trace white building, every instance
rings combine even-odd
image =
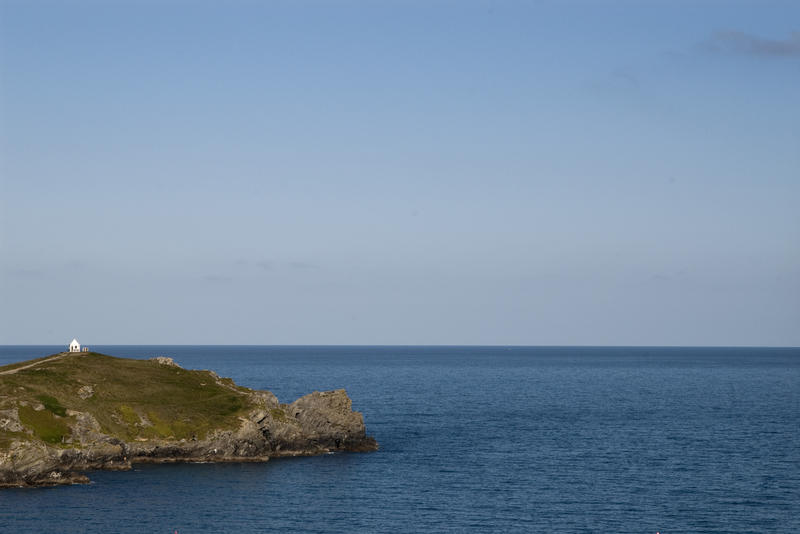
[[[69,352],[80,352],[80,345],[77,339],[73,339],[71,343],[69,345]]]

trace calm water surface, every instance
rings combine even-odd
[[[262,464],[138,466],[133,472],[92,472],[90,485],[46,489],[0,490],[0,531],[5,532],[324,532],[777,532],[800,532],[800,349],[658,348],[120,346],[92,346],[93,350],[124,357],[172,356],[186,368],[211,368],[245,386],[273,391],[285,403],[311,391],[345,387],[381,446],[380,452],[278,460]],[[62,347],[0,347],[0,365],[61,351]]]

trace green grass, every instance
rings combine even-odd
[[[76,353],[7,375],[0,375],[0,409],[24,400],[45,405],[45,410],[35,412],[32,408],[20,407],[20,422],[45,442],[56,443],[69,434],[65,416],[68,409],[92,413],[105,433],[124,439],[161,437],[178,439],[196,437],[201,439],[213,430],[237,428],[241,417],[252,408],[245,394],[249,390],[236,385],[229,379],[224,379],[220,385],[208,371],[193,371],[159,364],[150,361],[116,358],[95,353]],[[84,385],[92,385],[94,396],[82,400],[77,392]],[[17,367],[31,362],[21,362]]]
[[[59,416],[66,416],[66,410],[54,397],[47,395],[39,395],[35,397],[42,402],[45,408],[52,413]]]
[[[35,436],[48,443],[55,444],[61,444],[64,438],[68,437],[71,433],[67,422],[47,410],[36,410],[29,406],[20,406],[18,411],[21,424],[33,430]]]
[[[131,407],[127,405],[120,405],[118,408],[121,418],[126,424],[131,425],[140,425],[142,421],[140,417],[135,410]]]

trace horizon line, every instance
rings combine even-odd
[[[672,345],[600,344],[576,344],[572,345],[556,344],[529,345],[523,344],[357,344],[288,344],[232,343],[228,344],[220,343],[193,344],[189,343],[162,343],[142,344],[120,343],[95,343],[88,346],[126,347],[235,347],[367,347],[386,348],[393,347],[434,348],[438,347],[443,348],[700,348],[763,349],[800,349],[800,346],[790,345]],[[1,343],[0,347],[58,347],[64,345],[63,343],[46,343],[42,344],[28,343],[17,344],[9,343]]]

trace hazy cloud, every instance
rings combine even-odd
[[[287,261],[259,260],[254,262],[254,265],[260,269],[260,270],[268,272],[290,270],[306,270],[317,269],[319,266],[313,263],[302,261]]]
[[[41,278],[44,276],[44,272],[40,270],[36,269],[28,268],[17,268],[15,269],[7,269],[6,273],[10,276],[22,278]]]
[[[212,275],[207,275],[203,277],[204,281],[211,283],[225,283],[230,282],[234,279],[232,277],[228,276],[217,275],[211,274]]]
[[[293,261],[289,263],[289,267],[296,270],[301,270],[314,269],[318,267],[315,264],[299,261]]]
[[[766,39],[739,31],[717,31],[708,42],[704,44],[704,48],[717,52],[731,53],[767,57],[800,57],[800,32],[792,32],[788,38],[783,40]]]
[[[639,98],[646,96],[646,91],[643,89],[641,81],[637,73],[629,69],[623,68],[617,68],[604,74],[585,81],[583,87],[589,91],[606,96],[611,95],[622,95]]]
[[[633,73],[624,69],[617,69],[611,72],[611,78],[618,84],[626,87],[627,88],[633,88],[637,89],[641,86],[638,77]]]

